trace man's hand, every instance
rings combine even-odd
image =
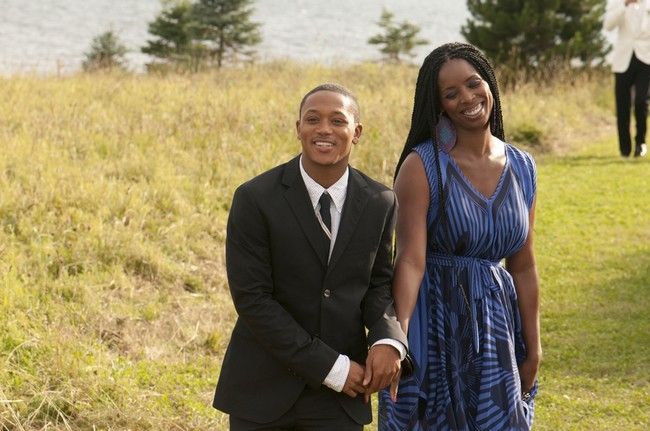
[[[400,357],[399,353],[395,347],[384,344],[377,344],[370,349],[366,362],[365,375],[363,382],[365,389],[365,399],[368,403],[371,394],[389,385],[396,377],[400,370]]]
[[[350,367],[346,381],[343,387],[342,392],[353,398],[359,394],[364,393],[366,389],[363,384],[363,381],[365,373],[364,367],[354,361],[350,360]]]

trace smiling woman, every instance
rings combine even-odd
[[[488,124],[494,101],[488,83],[484,81],[474,67],[464,59],[451,59],[441,67],[438,80],[441,96],[441,106],[444,112],[451,118],[457,129],[469,128],[473,129],[478,127],[482,129]]]
[[[411,129],[396,171],[395,190],[400,205],[397,222],[397,247],[393,292],[398,320],[408,335],[409,345],[415,364],[415,373],[401,381],[397,393],[383,392],[380,398],[380,430],[443,430],[458,429],[529,430],[532,423],[537,371],[541,355],[538,309],[538,282],[532,242],[536,185],[535,165],[530,155],[504,142],[503,128],[498,88],[491,65],[479,50],[469,44],[453,43],[436,48],[425,60],[418,77]],[[505,258],[505,267],[499,263]]]
[[[494,103],[494,99],[488,84],[468,61],[461,59],[450,59],[441,68],[439,73],[438,82],[442,112],[452,123],[457,135],[457,142],[470,143],[473,147],[483,152],[479,145],[484,144],[490,156],[481,161],[471,155],[464,154],[460,146],[452,150],[456,155],[452,160],[460,167],[460,171],[466,176],[471,184],[484,196],[492,197],[506,163],[505,144],[499,140],[492,140],[491,134],[486,133]],[[476,141],[476,137],[483,138],[484,142],[471,143]]]

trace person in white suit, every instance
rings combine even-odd
[[[648,105],[647,95],[650,82],[650,0],[608,0],[604,23],[605,30],[610,31],[617,30],[617,39],[613,46],[612,69],[615,74],[615,90],[617,123],[620,152],[623,157],[628,157],[631,153],[630,115],[632,102],[631,89],[634,89],[634,109],[636,125],[635,148],[634,157],[643,157],[647,154],[646,136]]]

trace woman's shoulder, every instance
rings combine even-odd
[[[536,165],[534,160],[530,153],[520,149],[511,144],[505,143],[508,160],[512,170],[519,179],[524,191],[526,202],[529,208],[532,206],[536,194],[537,172]]]
[[[533,156],[528,152],[517,147],[510,143],[504,142],[506,154],[508,158],[515,164],[521,165],[530,169],[535,169],[535,162]]]
[[[448,156],[447,152],[441,149],[436,146],[431,138],[430,138],[414,146],[411,151],[412,153],[416,153],[422,160],[425,164],[434,163],[435,159],[435,152],[437,151],[441,162],[444,162]]]
[[[424,154],[429,154],[429,153],[433,154],[434,147],[433,143],[431,139],[424,140],[426,141],[421,142],[413,147],[412,152],[414,152],[422,156]]]

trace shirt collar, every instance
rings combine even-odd
[[[314,209],[316,209],[322,194],[326,190],[331,197],[335,208],[341,214],[343,206],[346,197],[349,178],[349,168],[348,166],[342,176],[332,185],[326,189],[319,184],[307,174],[303,166],[301,154],[300,161],[300,171]]]

